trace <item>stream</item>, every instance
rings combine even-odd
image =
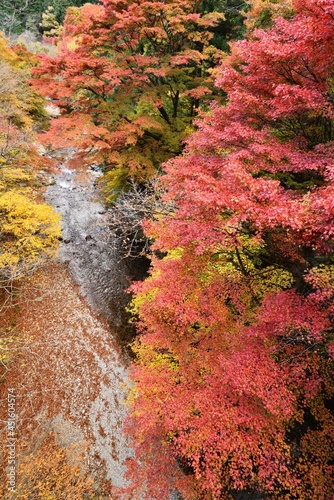
[[[100,201],[100,195],[95,181],[102,174],[90,167],[84,174],[67,167],[67,162],[72,158],[70,151],[67,160],[61,164],[59,173],[54,176],[55,183],[48,188],[46,194],[46,201],[56,209],[62,216],[62,229],[63,241],[60,246],[59,256],[61,261],[68,266],[69,273],[80,287],[80,291],[90,305],[103,316],[108,318],[113,333],[118,335],[118,341],[125,345],[134,335],[133,327],[128,324],[129,315],[124,311],[129,299],[125,291],[133,281],[143,279],[148,271],[148,262],[145,258],[131,259],[122,259],[112,240],[113,236],[108,230],[107,215],[108,211]]]
[[[128,297],[125,291],[133,280],[142,278],[147,270],[147,262],[126,261],[119,256],[112,243],[107,224],[107,210],[100,201],[96,180],[100,174],[93,169],[75,170],[68,168],[68,162],[71,158],[71,151],[59,164],[59,171],[53,177],[53,184],[48,187],[45,197],[47,202],[62,216],[62,239],[59,252],[59,260],[79,287],[80,294],[94,311],[102,318],[106,318],[110,328],[109,341],[105,331],[97,330],[95,325],[87,328],[87,341],[80,336],[74,343],[82,343],[82,349],[94,356],[93,366],[89,366],[88,372],[78,378],[81,388],[85,387],[87,392],[93,384],[96,390],[96,380],[99,379],[96,396],[88,406],[89,429],[92,434],[91,467],[95,462],[95,470],[103,464],[96,460],[96,455],[104,464],[106,477],[115,487],[124,486],[124,476],[125,468],[123,461],[133,454],[122,432],[122,427],[126,412],[123,402],[124,398],[123,384],[127,382],[126,359],[126,352],[117,353],[114,343],[126,344],[134,333],[128,322],[128,316],[124,309],[128,301]],[[94,336],[94,340],[100,344],[96,349],[88,336]],[[73,416],[76,420],[78,416],[71,410]],[[84,375],[85,381],[80,380]]]

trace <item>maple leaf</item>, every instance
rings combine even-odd
[[[43,94],[55,100],[75,129],[81,121],[79,115],[85,116],[90,115],[95,126],[108,129],[109,145],[124,157],[118,165],[109,162],[102,143],[95,140],[95,133],[91,133],[90,163],[105,155],[104,168],[123,171],[106,179],[106,191],[113,191],[112,177],[144,180],[152,176],[166,159],[180,153],[188,127],[200,106],[210,99],[213,92],[213,77],[208,70],[214,63],[218,50],[210,43],[213,36],[212,28],[216,26],[223,17],[221,13],[213,12],[209,15],[205,14],[201,6],[188,0],[183,2],[129,1],[104,0],[103,6],[87,5],[80,9],[70,8],[64,22],[64,28],[59,45],[58,53],[55,58],[40,57],[41,65],[35,69],[34,87]],[[53,123],[48,135],[57,142],[63,138],[66,144],[68,127],[62,133],[59,121]],[[76,141],[80,158],[86,157],[83,153],[87,146],[86,139],[80,143],[80,132]],[[146,165],[147,149],[151,151],[150,168]],[[127,159],[130,153],[134,159],[131,166]]]
[[[333,2],[329,0],[299,0],[293,2],[294,16],[272,18],[271,28],[254,30],[247,39],[232,44],[231,53],[216,71],[216,84],[227,93],[227,105],[213,104],[209,112],[196,121],[197,130],[189,137],[184,154],[168,161],[161,181],[166,191],[165,200],[174,204],[176,210],[159,220],[145,222],[146,234],[155,239],[154,249],[160,251],[159,258],[153,258],[150,278],[132,287],[139,337],[134,348],[137,355],[132,374],[137,396],[132,402],[133,412],[128,423],[129,432],[135,439],[139,473],[132,464],[131,474],[143,481],[146,472],[150,475],[155,461],[154,446],[167,446],[175,461],[176,486],[185,498],[235,498],[236,494],[252,491],[273,499],[282,497],[326,499],[332,497],[331,467],[334,429],[330,407],[334,390],[330,364],[333,354],[333,89],[334,47]],[[151,495],[159,495],[149,481]],[[180,469],[187,473],[184,480],[178,476]]]

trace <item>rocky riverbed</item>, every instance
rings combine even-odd
[[[129,299],[125,291],[134,280],[143,278],[147,269],[147,263],[142,259],[135,260],[131,259],[125,260],[121,258],[108,229],[108,215],[106,207],[101,203],[96,181],[101,173],[92,168],[83,171],[73,170],[66,166],[71,156],[70,152],[66,161],[61,163],[59,171],[54,177],[55,183],[49,187],[46,193],[46,200],[62,215],[62,227],[63,241],[60,247],[60,261],[68,266],[68,270],[80,288],[80,292],[94,309],[107,318],[114,333],[118,332],[120,341],[126,342],[131,336],[132,330],[128,323],[128,316],[125,311],[125,306]]]
[[[70,350],[74,349],[82,353],[86,351],[94,358],[93,364],[86,366],[77,379],[80,395],[85,387],[89,403],[75,413],[75,418],[85,415],[93,443],[90,460],[91,466],[96,469],[100,462],[104,464],[106,477],[115,486],[124,485],[124,460],[132,454],[122,431],[125,413],[124,398],[124,388],[127,382],[124,354],[116,347],[116,338],[127,338],[128,320],[124,307],[128,299],[125,291],[133,279],[140,276],[141,271],[136,274],[133,267],[120,258],[113,244],[107,225],[107,210],[100,200],[96,182],[100,173],[92,168],[85,170],[74,170],[67,167],[71,157],[70,151],[65,160],[60,162],[58,173],[54,175],[54,183],[47,190],[45,198],[62,216],[62,240],[59,251],[59,261],[67,270],[79,288],[79,293],[86,305],[84,313],[81,307],[71,307],[70,318],[71,330],[75,330],[74,346],[69,346]],[[106,323],[96,325],[97,318],[92,322],[93,310],[108,321],[110,329],[106,328]],[[90,324],[83,328],[84,332],[79,332],[83,320]],[[89,398],[93,385],[95,397]],[[94,456],[99,462],[94,464]]]

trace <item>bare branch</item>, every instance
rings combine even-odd
[[[114,206],[109,210],[108,217],[108,221],[109,227],[114,236],[115,245],[122,254],[122,258],[135,257],[148,254],[150,251],[151,240],[144,233],[142,224],[145,219],[156,220],[166,216],[174,211],[174,205],[166,202],[162,199],[163,195],[163,188],[158,178],[154,178],[144,186],[132,180],[130,189],[123,194],[117,200]]]

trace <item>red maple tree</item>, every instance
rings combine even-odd
[[[205,13],[199,1],[190,1],[104,0],[102,5],[86,5],[81,8],[72,8],[68,10],[57,57],[41,56],[41,66],[35,70],[34,86],[43,94],[55,99],[63,110],[63,116],[54,121],[49,133],[44,137],[44,141],[54,144],[58,141],[74,144],[79,148],[76,156],[82,161],[101,165],[108,171],[107,178],[110,184],[109,195],[113,198],[113,192],[130,178],[142,181],[152,176],[165,160],[180,153],[197,109],[209,99],[213,91],[213,78],[209,71],[222,53],[211,44],[213,29],[224,16],[217,12]]]
[[[189,138],[185,155],[167,162],[163,181],[167,189],[167,198],[177,204],[175,213],[158,222],[146,223],[147,233],[156,239],[155,248],[167,253],[167,257],[153,259],[151,278],[132,287],[136,294],[134,308],[139,318],[140,338],[134,347],[138,359],[133,368],[133,378],[136,383],[132,416],[127,426],[135,439],[138,457],[146,467],[131,464],[130,473],[138,476],[139,489],[145,475],[152,495],[176,486],[187,499],[238,498],[238,492],[263,494],[270,498],[327,500],[332,497],[333,448],[334,426],[331,411],[333,399],[332,367],[333,355],[333,233],[334,229],[333,136],[334,5],[332,0],[295,0],[295,14],[288,19],[278,17],[269,30],[254,30],[249,39],[232,44],[232,54],[218,68],[216,84],[229,95],[226,107],[217,104],[197,122],[198,130]],[[150,478],[155,466],[156,448],[158,444],[175,458],[174,476],[166,470],[172,484],[154,486]]]

